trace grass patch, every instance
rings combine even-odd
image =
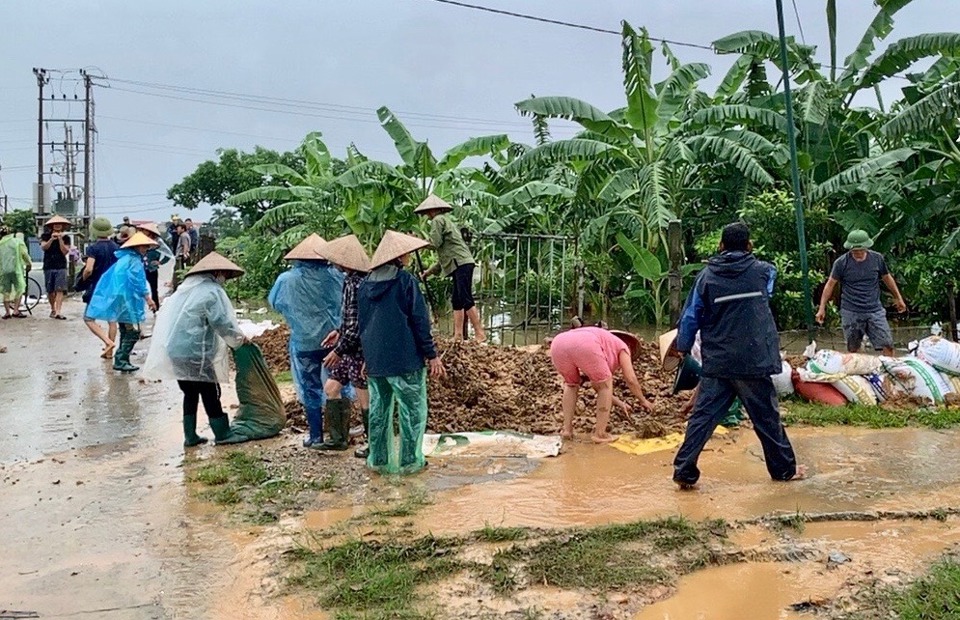
[[[486,524],[484,528],[474,533],[478,541],[485,542],[489,542],[493,543],[500,542],[508,542],[521,540],[525,540],[528,536],[528,530],[520,527],[497,527]]]
[[[904,587],[878,587],[869,591],[866,597],[866,603],[857,604],[858,611],[846,617],[851,619],[864,620],[868,618],[897,618],[901,620],[953,620],[960,617],[960,559],[951,556],[942,559],[930,567],[923,576],[908,586]]]
[[[329,490],[337,486],[338,480],[335,474],[331,474],[320,480],[305,481],[295,476],[288,466],[270,464],[256,456],[242,450],[236,450],[226,454],[223,458],[200,466],[191,476],[191,480],[199,483],[206,487],[199,493],[202,498],[223,505],[247,505],[241,514],[247,520],[260,525],[276,521],[282,511],[293,506],[299,494],[307,490]]]
[[[388,518],[403,517],[409,517],[414,515],[422,508],[431,503],[425,491],[421,490],[411,491],[403,500],[392,506],[372,511],[367,515],[375,520]]]
[[[274,378],[277,383],[291,383],[293,380],[291,370],[283,371],[274,374]]]
[[[892,409],[881,406],[872,406],[853,404],[842,406],[830,406],[797,401],[782,404],[782,421],[791,424],[803,424],[813,426],[843,425],[876,428],[900,428],[910,426],[918,426],[939,429],[960,425],[960,409],[951,407],[937,408],[927,407],[912,409]]]

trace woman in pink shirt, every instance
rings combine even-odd
[[[559,334],[551,341],[550,348],[552,362],[564,381],[562,404],[564,418],[561,436],[566,439],[573,439],[573,419],[583,375],[597,393],[596,423],[591,439],[597,443],[605,443],[613,441],[617,438],[607,432],[611,408],[614,400],[628,412],[629,407],[613,395],[613,374],[620,369],[630,390],[645,410],[651,411],[653,406],[646,398],[633,368],[632,359],[639,347],[639,341],[631,333],[611,331],[598,327],[579,327]]]

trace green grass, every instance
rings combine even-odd
[[[960,408],[934,408],[928,407],[913,409],[888,409],[882,406],[871,406],[852,404],[841,406],[831,406],[795,401],[783,403],[781,410],[783,421],[790,424],[802,424],[815,426],[843,425],[876,428],[899,428],[911,426],[918,426],[939,429],[960,425]]]
[[[257,457],[241,450],[237,450],[228,453],[221,459],[200,466],[191,476],[191,480],[202,484],[205,488],[200,491],[200,497],[221,505],[233,505],[246,504],[241,516],[254,523],[265,524],[278,520],[281,512],[293,506],[299,493],[306,490],[330,490],[337,487],[339,478],[333,473],[320,480],[306,481],[297,478],[287,466],[269,464]]]
[[[375,510],[368,513],[367,516],[375,519],[381,519],[399,517],[409,517],[414,515],[422,508],[431,503],[425,491],[421,490],[414,490],[405,496],[403,500],[389,507]]]
[[[275,373],[274,378],[277,383],[291,383],[293,380],[291,370]]]
[[[483,529],[476,532],[475,534],[478,540],[491,543],[523,540],[528,537],[528,531],[526,528],[514,527],[497,527],[486,524]]]
[[[900,620],[954,620],[960,617],[960,559],[953,557],[946,557],[931,566],[924,575],[906,587],[876,587],[870,590],[860,604],[858,611],[846,617],[861,620],[876,618],[896,618]]]

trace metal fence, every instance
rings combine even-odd
[[[571,239],[559,236],[512,234],[479,234],[473,239],[472,246],[475,255],[476,267],[474,288],[476,300],[489,338],[496,344],[522,345],[538,343],[544,337],[560,329],[570,315],[581,312],[583,296],[582,271],[575,242]]]

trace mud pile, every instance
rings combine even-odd
[[[551,362],[547,350],[539,347],[514,348],[438,339],[437,345],[447,372],[446,378],[428,381],[429,414],[427,432],[452,432],[493,430],[512,430],[531,433],[558,433],[562,424],[561,399],[562,383]],[[682,430],[685,418],[679,411],[689,395],[671,396],[673,376],[661,370],[657,345],[643,342],[634,366],[648,399],[653,401],[656,410],[650,415],[639,408],[622,378],[615,379],[615,394],[634,408],[629,417],[618,407],[614,407],[609,428],[613,433],[635,432],[647,438]],[[254,340],[263,348],[268,364],[275,373],[289,369],[286,344],[289,333],[284,326]],[[577,433],[590,433],[594,424],[595,393],[583,388],[574,425]],[[301,430],[306,427],[302,409],[296,402],[287,402],[288,425]]]

